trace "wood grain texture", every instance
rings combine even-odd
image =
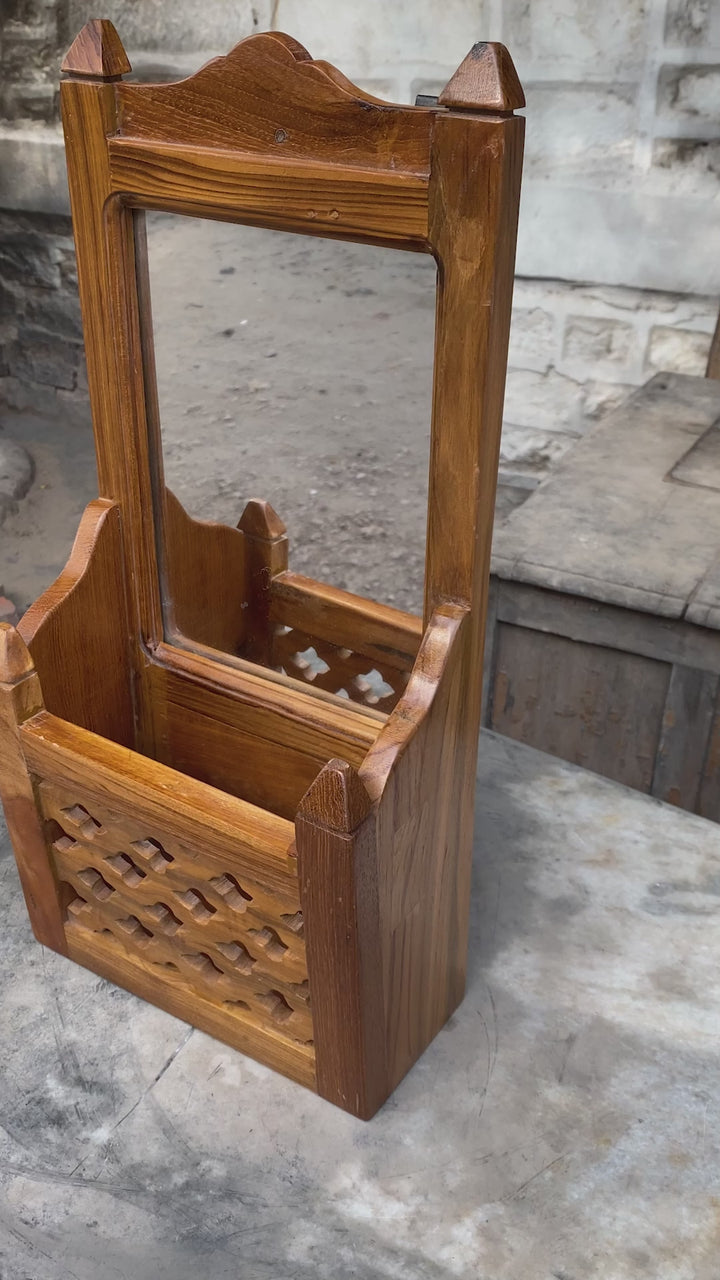
[[[285,164],[300,157],[336,166],[339,174],[345,166],[376,170],[386,175],[409,173],[428,176],[432,113],[387,103],[364,93],[327,64],[314,62],[298,42],[278,32],[256,34],[238,44],[227,56],[213,60],[188,79],[169,85],[117,85],[121,136],[161,143],[171,136],[184,139],[191,148],[236,151]]]
[[[512,60],[506,48],[502,44],[477,41],[439,95],[438,104],[443,107],[505,112],[512,112],[525,106],[525,96]]]
[[[31,656],[19,633],[5,622],[0,625],[0,793],[9,835],[14,850],[21,883],[33,931],[40,942],[62,953],[67,953],[63,925],[64,906],[61,891],[48,861],[46,843],[35,790],[22,751],[20,732],[23,723],[42,710],[42,694]]]
[[[273,578],[270,619],[279,624],[315,635],[342,648],[352,648],[362,643],[362,653],[381,664],[410,671],[416,658],[423,632],[421,619],[392,607],[374,602],[288,571]]]
[[[89,504],[82,518],[69,561],[55,583],[35,602],[22,618],[18,628],[42,674],[45,708],[54,714],[126,746],[134,745],[135,736],[130,659],[124,552],[119,507],[107,500],[99,499]]]
[[[383,715],[339,699],[318,695],[286,679],[276,682],[257,667],[247,664],[247,669],[226,668],[216,657],[187,652],[168,645],[159,647],[157,654],[160,660],[151,664],[147,677],[152,695],[161,707],[169,700],[176,700],[179,706],[201,709],[233,729],[247,728],[254,736],[285,744],[305,754],[322,756],[324,762],[341,751],[359,762],[373,743],[386,719]]]
[[[355,771],[345,761],[330,760],[306,795],[297,811],[296,834],[303,915],[306,923],[316,1045],[317,1085],[320,1095],[363,1119],[371,1118],[388,1094],[385,1039],[380,1022],[383,1001],[376,829],[370,799]]]
[[[468,800],[468,776],[474,785],[477,736],[468,733],[467,696],[474,656],[470,647],[472,616],[464,606],[446,605],[437,610],[426,633],[408,689],[358,773],[377,809],[378,889],[383,977],[387,1093],[394,1087],[453,1012],[464,995],[474,808]]]
[[[91,19],[84,26],[74,41],[64,58],[60,68],[62,72],[77,76],[85,76],[107,80],[115,80],[132,69],[128,58],[118,34],[112,22],[106,19]]]
[[[47,782],[76,789],[90,804],[131,813],[148,828],[163,829],[167,838],[176,840],[190,851],[194,846],[203,848],[203,857],[216,866],[261,879],[270,886],[286,886],[296,879],[295,859],[289,851],[294,835],[292,825],[281,818],[253,806],[48,714],[42,711],[23,723],[20,733],[24,756],[31,771]]]
[[[243,1010],[221,1009],[201,990],[188,984],[170,969],[161,975],[136,957],[129,955],[116,940],[105,938],[100,943],[92,930],[67,929],[67,953],[69,958],[239,1051],[259,1061],[311,1090],[316,1090],[315,1055],[313,1045],[291,1044],[268,1023],[256,1024],[243,1015]]]
[[[502,623],[498,625],[493,684],[491,726],[496,731],[646,792],[650,790],[672,668],[670,664],[592,644],[580,644],[566,638]]]
[[[246,604],[246,636],[243,653],[248,660],[267,666],[271,664],[272,640],[270,626],[270,613],[273,579],[288,567],[288,542],[285,526],[269,503],[252,499],[246,506],[238,524],[245,540]]]
[[[289,159],[270,164],[230,150],[200,150],[173,142],[149,143],[133,138],[111,138],[108,147],[113,191],[121,198],[138,205],[278,229],[427,251],[427,178],[401,172],[389,174],[356,168],[350,164],[340,173],[333,166]]]
[[[651,794],[667,802],[696,812],[711,735],[720,682],[720,678],[714,673],[675,665],[672,670],[663,713],[662,725],[650,790]]]
[[[433,135],[433,159],[429,198],[430,238],[439,264],[425,584],[425,625],[437,605],[447,600],[471,602],[480,617],[485,610],[506,370],[524,126],[523,118],[479,119],[448,113],[437,118]]]
[[[166,636],[171,637],[187,637],[200,644],[233,654],[241,652],[247,644],[247,600],[246,545],[243,533],[223,523],[192,519],[170,489],[165,488],[163,508],[161,516],[164,541],[162,584]]]

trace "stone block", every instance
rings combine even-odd
[[[17,339],[8,349],[8,363],[10,374],[18,379],[71,390],[75,387],[82,348],[80,343],[66,340],[41,328],[30,325],[22,324],[18,327]]]
[[[526,65],[542,66],[544,73],[566,75],[577,81],[585,71],[594,79],[607,83],[643,67],[649,35],[647,27],[650,8],[648,0],[608,0],[603,4],[591,4],[584,0],[527,0],[503,0],[503,37],[510,48],[522,78]]]
[[[59,389],[56,394],[56,410],[59,423],[74,429],[91,429],[92,418],[89,399],[86,391],[77,389],[73,391]]]
[[[507,376],[504,417],[507,422],[519,427],[534,427],[550,431],[575,432],[579,429],[581,400],[583,392],[582,384],[552,368],[544,373],[529,370],[510,368]]]
[[[627,173],[632,170],[637,123],[636,108],[637,86],[631,83],[611,85],[538,83],[532,81],[525,84],[527,108],[525,176],[546,178],[549,172],[558,181],[575,174],[590,177],[594,185],[607,176]]]
[[[509,361],[511,366],[545,372],[553,362],[555,353],[556,319],[550,312],[540,307],[529,308],[513,308],[510,338]]]
[[[541,478],[550,471],[553,466],[574,442],[575,436],[570,433],[556,433],[540,430],[534,427],[524,427],[508,422],[504,424],[501,443],[500,465],[505,473],[516,473],[532,475]]]
[[[565,359],[579,362],[584,365],[594,366],[600,363],[622,366],[631,364],[636,354],[635,330],[631,324],[605,317],[569,315],[567,319],[563,345],[563,355]]]
[[[720,193],[720,142],[701,139],[662,139],[655,139],[653,146],[653,165],[659,170],[668,170],[674,193],[705,198],[716,198]]]
[[[112,20],[119,32],[125,48],[131,52],[135,48],[169,51],[206,51],[224,53],[241,39],[254,32],[269,27],[278,5],[269,0],[204,0],[201,7],[184,0],[160,3],[156,0],[103,0],[102,16]],[[68,27],[72,33],[79,31],[93,11],[86,0],[69,0]],[[297,25],[289,30],[303,39],[302,25]],[[280,30],[286,29],[282,23],[274,23]]]
[[[4,235],[0,228],[0,278],[7,282],[16,282],[24,286],[34,286],[53,289],[60,285],[60,271],[54,258],[52,237],[39,231],[28,230],[21,225]]]
[[[598,381],[590,381],[585,384],[582,405],[583,418],[589,422],[595,422],[611,411],[619,407],[630,395],[636,389],[634,384],[628,383],[613,383]]]
[[[83,335],[79,298],[76,292],[66,289],[56,290],[34,290],[28,293],[24,303],[24,320],[36,329],[40,329],[68,340],[81,342]]]
[[[57,414],[57,393],[55,388],[30,380],[21,380],[15,376],[0,376],[0,407],[23,412],[30,412],[54,420]]]
[[[648,369],[653,372],[666,371],[684,374],[699,375],[704,374],[711,341],[711,335],[696,331],[666,326],[654,326],[650,333],[646,360]]]
[[[476,40],[487,36],[488,5],[480,0],[445,0],[440,8],[435,0],[416,0],[412,3],[396,3],[376,6],[342,3],[330,5],[324,0],[278,0],[274,7],[276,28],[297,34],[314,57],[329,59],[351,77],[385,74],[385,67],[408,67],[413,78],[421,67],[428,67],[428,79],[444,77],[444,83]]]
[[[658,110],[677,116],[691,117],[716,122],[720,115],[720,65],[666,66],[661,68],[658,84]]]
[[[669,0],[665,19],[665,42],[670,45],[676,45],[681,47],[698,45],[703,42],[708,34],[711,10],[711,0]]]

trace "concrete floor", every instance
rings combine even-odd
[[[358,1122],[282,1078],[34,944],[6,840],[2,845],[4,925],[0,942],[0,1275],[6,1280],[397,1280],[716,1280],[720,1270],[720,1073],[718,1058],[720,935],[720,853],[716,826],[493,735],[482,735],[478,793],[477,854],[468,993],[458,1012],[372,1123]]]

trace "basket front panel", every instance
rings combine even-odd
[[[67,888],[66,936],[84,951],[96,955],[104,948],[110,957],[122,956],[179,991],[187,990],[188,1019],[192,1021],[193,999],[207,1007],[229,1020],[224,1035],[233,1043],[233,1025],[268,1033],[307,1056],[314,1056],[308,980],[298,882],[292,877],[270,887],[244,872],[240,875],[208,855],[161,830],[147,830],[140,819],[97,803],[67,786],[38,781],[40,808],[48,826],[50,856],[59,882]]]

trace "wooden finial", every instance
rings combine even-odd
[[[34,671],[34,664],[27,646],[18,631],[11,625],[7,623],[0,623],[0,683],[9,684],[14,684]]]
[[[303,817],[338,832],[351,833],[357,828],[370,811],[372,802],[356,770],[348,763],[339,759],[333,759],[324,766],[301,800],[298,811]]]
[[[237,527],[251,537],[273,540],[284,536],[286,532],[286,526],[269,503],[260,499],[251,499],[247,502],[239,521]]]
[[[106,19],[90,19],[77,36],[67,53],[61,65],[61,71],[74,76],[80,76],[111,80],[115,80],[131,70],[131,65],[118,34],[112,22]]]
[[[505,46],[499,43],[478,42],[472,48],[439,96],[438,104],[445,107],[484,111],[509,113],[525,106],[525,97],[511,57]]]

